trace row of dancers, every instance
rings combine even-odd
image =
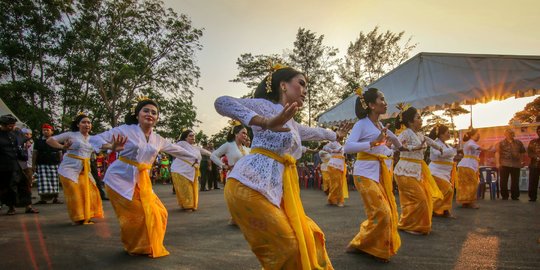
[[[401,244],[398,229],[415,234],[428,234],[431,230],[432,211],[447,216],[451,208],[452,178],[458,189],[458,202],[475,209],[479,148],[475,143],[477,134],[472,130],[464,147],[465,156],[459,166],[458,178],[452,160],[456,150],[445,144],[448,129],[441,125],[432,140],[420,132],[422,121],[415,107],[402,112],[398,120],[406,128],[398,137],[379,121],[380,116],[386,113],[387,105],[382,92],[374,88],[358,93],[355,111],[359,121],[354,124],[343,124],[334,131],[322,128],[303,126],[292,118],[302,106],[306,97],[307,78],[303,73],[290,67],[274,67],[259,84],[252,98],[219,97],[215,102],[217,113],[242,122],[233,128],[228,144],[218,148],[213,154],[195,145],[194,131],[188,130],[182,132],[179,143],[171,143],[152,130],[159,119],[160,107],[154,100],[141,98],[126,117],[125,124],[90,137],[91,121],[87,115],[79,114],[72,123],[72,131],[52,137],[47,143],[54,147],[67,150],[59,170],[70,218],[76,224],[92,224],[92,218],[103,218],[103,210],[97,187],[88,170],[91,151],[109,150],[118,152],[119,158],[111,164],[104,176],[107,193],[120,225],[122,245],[129,254],[146,255],[153,258],[169,255],[163,244],[167,222],[167,210],[152,190],[149,170],[158,153],[164,152],[176,158],[172,166],[172,176],[179,204],[184,209],[192,211],[197,209],[199,164],[202,155],[218,156],[226,153],[230,164],[222,164],[219,159],[211,158],[222,168],[230,170],[224,191],[225,199],[232,219],[240,229],[264,269],[333,269],[325,247],[324,232],[305,213],[300,197],[299,183],[295,163],[303,154],[302,141],[332,141],[329,146],[334,158],[340,160],[327,175],[344,175],[344,163],[338,152],[357,154],[353,172],[355,185],[363,200],[367,220],[362,223],[359,232],[348,245],[347,251],[367,253],[382,261],[387,261],[396,254]],[[394,176],[398,184],[402,211],[399,219],[391,184]],[[247,131],[243,125],[251,127],[253,134],[251,149],[244,148],[241,142]],[[429,167],[422,161],[426,144],[432,147],[432,162]],[[392,159],[395,150],[400,150],[401,159],[393,170]],[[332,202],[341,206],[344,202],[338,195]],[[343,149],[338,142],[345,138],[351,130]]]

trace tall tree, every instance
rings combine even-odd
[[[55,77],[58,72],[58,64],[63,60],[64,52],[61,48],[61,33],[65,29],[61,22],[63,17],[72,12],[71,1],[65,0],[51,1],[29,0],[22,0],[18,1],[0,1],[0,80],[1,86],[0,97],[10,104],[14,112],[31,127],[39,126],[43,121],[49,121],[54,118],[53,110],[49,109],[55,105],[55,90],[56,82]]]
[[[291,65],[304,72],[308,80],[307,91],[307,103],[303,110],[307,112],[307,123],[310,127],[313,124],[315,117],[333,105],[337,100],[334,77],[338,62],[336,56],[339,51],[335,48],[323,45],[324,35],[319,35],[309,30],[299,27],[293,49],[289,56]]]
[[[383,33],[379,32],[379,27],[375,27],[373,30],[367,33],[361,32],[356,40],[350,43],[343,61],[339,68],[339,75],[345,84],[342,94],[342,99],[353,93],[359,87],[368,85],[399,65],[404,61],[409,58],[409,54],[418,44],[411,44],[411,37],[404,41],[404,31],[398,33],[394,33],[388,30]]]
[[[235,78],[229,81],[231,82],[244,83],[251,91],[245,96],[252,96],[259,83],[268,75],[272,63],[279,63],[285,65],[289,65],[283,58],[276,54],[266,55],[254,55],[250,53],[245,53],[240,55],[236,62],[239,71]]]
[[[524,123],[531,123],[540,122],[540,96],[539,96],[525,106],[523,110],[520,111],[515,113],[513,117],[509,122],[509,124],[515,121],[518,121]]]
[[[99,97],[101,107],[106,114],[105,120],[112,126],[116,126],[137,95],[142,94],[153,96],[176,103],[191,104],[193,95],[193,88],[199,88],[198,81],[200,74],[199,68],[194,62],[194,53],[202,48],[198,40],[202,35],[202,30],[193,28],[189,19],[183,14],[178,14],[171,9],[165,9],[162,2],[158,0],[149,0],[141,2],[133,0],[105,1],[80,1],[76,4],[77,16],[73,20],[72,31],[67,35],[72,37],[70,58],[65,63],[66,69],[74,72],[66,72],[65,81],[75,82],[75,88],[80,85],[84,89],[88,88],[91,95]],[[193,106],[179,106],[185,109],[193,110]],[[194,120],[194,114],[187,113],[190,117]],[[161,117],[169,117],[165,112]]]

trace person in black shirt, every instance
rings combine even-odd
[[[59,193],[59,184],[58,167],[61,161],[62,155],[62,151],[52,147],[47,144],[45,141],[53,135],[53,127],[48,124],[42,124],[42,137],[34,142],[33,162],[34,170],[37,174],[38,192],[40,199],[36,204],[46,204],[48,200],[54,200],[51,202],[58,204],[63,203],[58,199]]]
[[[14,130],[17,119],[11,114],[0,116],[0,197],[3,203],[9,207],[6,215],[12,215],[16,214],[15,207],[17,203],[17,197],[19,200],[19,204],[26,206],[25,213],[40,213],[37,209],[33,208],[31,202],[31,192],[26,177],[23,176],[21,168],[18,161],[23,160],[28,158],[23,148],[24,142],[23,137],[18,135]]]

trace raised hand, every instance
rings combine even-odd
[[[117,135],[118,136],[113,135],[112,138],[113,141],[112,146],[112,151],[117,152],[124,150],[125,143],[127,142],[127,136]]]
[[[73,144],[71,140],[67,139],[69,140],[66,140],[63,144],[63,150],[69,150],[72,144]]]
[[[296,113],[298,110],[298,105],[295,101],[291,104],[286,104],[281,112],[277,115],[271,118],[263,118],[262,124],[260,125],[262,128],[270,130],[276,132],[286,132],[291,130],[284,126]]]
[[[340,125],[336,131],[337,139],[338,140],[340,140],[346,137],[353,125],[352,123],[344,123]]]

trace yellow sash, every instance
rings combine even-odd
[[[141,203],[144,211],[146,228],[152,250],[152,257],[160,257],[170,254],[168,252],[160,241],[158,235],[164,235],[164,229],[160,226],[154,226],[152,215],[154,214],[152,209],[153,197],[150,177],[148,172],[152,166],[151,164],[139,163],[121,156],[120,155],[119,160],[137,168],[139,173],[139,177],[137,180],[137,185],[139,186]]]
[[[392,177],[385,161],[385,159],[393,160],[393,157],[388,157],[384,155],[378,154],[377,155],[364,152],[359,152],[357,155],[357,160],[371,160],[378,161],[381,167],[380,172],[380,177],[379,181],[382,185],[391,210],[392,218],[392,244],[391,249],[396,254],[401,244],[401,241],[397,229],[398,223],[398,215],[397,206],[395,201],[395,197],[393,193],[393,184]]]
[[[81,161],[83,165],[83,172],[82,170],[81,175],[79,178],[79,182],[78,184],[82,186],[83,192],[85,197],[84,202],[84,223],[88,222],[91,218],[90,209],[91,209],[90,202],[91,198],[90,197],[90,182],[89,178],[90,168],[90,159],[72,154],[67,154],[67,156]]]
[[[307,222],[306,217],[300,197],[298,174],[295,166],[296,160],[290,155],[280,156],[272,151],[260,148],[252,148],[250,154],[261,154],[271,158],[283,164],[285,168],[283,175],[283,203],[285,212],[294,231],[298,242],[302,269],[306,270],[317,269],[322,269],[317,260],[315,241],[312,231]]]
[[[451,175],[450,181],[453,187],[456,187],[457,183],[457,171],[456,164],[455,162],[445,161],[430,161],[435,164],[452,166]]]
[[[470,155],[464,155],[463,159],[464,158],[468,158],[473,159],[479,162],[480,162],[480,158],[476,156]]]
[[[438,187],[430,171],[428,166],[425,162],[424,160],[409,158],[404,157],[400,157],[401,160],[403,160],[419,164],[421,164],[423,178],[425,179],[424,186],[431,191],[432,197],[435,198],[439,199],[443,199],[444,197],[442,193]]]
[[[198,185],[197,181],[200,175],[200,164],[198,163],[192,163],[184,159],[178,158],[181,160],[186,163],[195,168],[195,173],[194,178],[192,182],[193,193],[194,205],[195,207],[198,206]]]
[[[342,193],[344,198],[349,198],[348,188],[347,177],[346,178],[347,170],[347,166],[345,161],[345,157],[341,155],[333,155],[332,158],[342,159],[344,162],[342,173],[342,182],[343,180],[342,188]]]

